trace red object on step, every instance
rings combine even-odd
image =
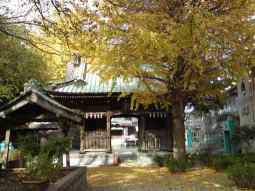
[[[117,166],[119,162],[118,157],[118,153],[116,151],[114,154],[114,161],[113,162],[115,166]]]

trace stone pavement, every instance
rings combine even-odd
[[[74,150],[70,151],[70,166],[86,166],[91,167],[105,165],[113,165],[113,163],[114,153],[118,153],[119,160],[120,164],[137,165],[143,166],[150,165],[154,164],[153,160],[153,156],[156,154],[166,154],[166,152],[157,152],[143,153],[139,153],[137,147],[129,147],[127,148],[123,145],[115,145],[113,148],[113,152],[111,153],[99,152],[88,152],[85,154],[80,154],[78,150]],[[64,167],[65,165],[65,158],[64,156]]]

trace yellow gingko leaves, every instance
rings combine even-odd
[[[216,98],[224,92],[226,86],[249,70],[249,65],[247,60],[251,58],[251,52],[254,42],[254,21],[251,19],[255,11],[254,2],[249,0],[198,1],[132,0],[121,0],[101,1],[94,0],[96,6],[91,9],[87,8],[76,11],[71,19],[67,18],[67,23],[59,21],[62,31],[69,35],[60,35],[64,40],[68,40],[65,47],[80,54],[83,58],[92,60],[92,70],[96,72],[105,80],[113,80],[121,77],[125,83],[134,80],[137,84],[122,95],[132,94],[131,108],[138,109],[141,104],[147,107],[151,105],[167,108],[171,105],[175,115],[174,126],[175,138],[174,145],[176,158],[183,159],[185,150],[184,129],[184,105],[189,101],[198,101],[210,97]]]
[[[254,12],[254,3],[250,1],[235,0],[231,1],[206,1],[198,3],[187,1],[183,4],[172,1],[159,0],[155,1],[132,1],[128,0],[122,1],[105,1],[93,1],[95,5],[93,9],[85,8],[74,12],[75,16],[70,18],[66,18],[66,22],[59,22],[64,31],[74,35],[68,35],[68,49],[78,53],[86,59],[90,59],[94,71],[98,71],[104,80],[120,78],[138,80],[140,85],[130,92],[136,95],[136,102],[144,103],[163,102],[160,97],[167,97],[165,104],[171,102],[171,96],[177,88],[182,92],[184,97],[194,92],[194,86],[197,95],[204,95],[213,94],[213,91],[207,91],[209,81],[216,81],[217,77],[235,79],[248,69],[247,62],[243,61],[250,55],[247,50],[252,48],[254,31],[251,29],[255,26],[249,19]],[[140,95],[146,95],[147,101]],[[215,90],[216,95],[219,90]]]

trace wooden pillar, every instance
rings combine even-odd
[[[168,112],[167,112],[166,118],[166,122],[168,135],[169,145],[168,143],[169,147],[168,150],[171,151],[173,151],[173,122],[172,111]]]
[[[111,141],[111,118],[113,115],[113,113],[109,111],[106,113],[106,121],[107,137],[107,143],[106,148],[107,146],[107,152],[112,152]]]
[[[139,141],[138,148],[139,151],[145,151],[145,131],[146,121],[146,117],[144,113],[142,113],[139,118],[138,121],[139,136],[139,140],[137,141]]]
[[[3,168],[5,168],[5,170],[8,166],[9,154],[9,150],[10,138],[11,130],[9,129],[6,130],[5,139],[5,147],[3,157]]]
[[[84,118],[83,125],[80,126],[80,153],[84,153],[85,147],[85,128],[86,122]]]

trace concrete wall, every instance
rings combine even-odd
[[[248,76],[245,76],[238,84],[238,96],[239,108],[240,126],[247,125],[255,125],[255,81],[248,78]],[[255,152],[255,141],[254,141],[250,148],[249,152]],[[242,82],[244,87],[245,85],[245,92],[243,89],[242,84]]]
[[[47,191],[86,191],[87,189],[87,184],[86,171],[86,167],[80,167],[70,173],[66,176],[61,179],[54,184],[50,185]]]
[[[254,108],[255,110],[254,103],[254,98],[255,96],[253,91],[255,91],[255,89],[251,88],[253,87],[253,84],[250,79],[246,76],[238,83],[238,96],[239,108],[240,126],[247,125],[254,125],[255,123],[255,117]],[[242,83],[243,85],[244,88],[242,88]]]

